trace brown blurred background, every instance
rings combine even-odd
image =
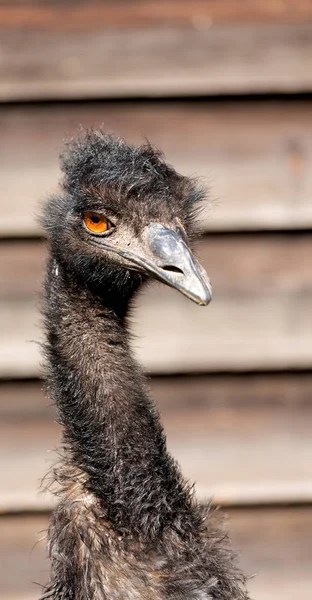
[[[193,306],[172,290],[154,287],[141,297],[133,321],[138,355],[151,375],[151,389],[161,409],[170,447],[203,500],[213,496],[215,504],[224,507],[235,544],[240,548],[243,568],[259,575],[249,583],[253,600],[309,600],[312,595],[312,371],[312,258],[312,168],[312,2],[308,0],[176,0],[54,1],[20,2],[14,0],[0,3],[0,435],[0,597],[4,600],[35,600],[40,590],[31,582],[46,582],[48,570],[42,539],[53,497],[38,494],[39,482],[54,457],[53,448],[58,445],[59,430],[41,390],[40,375],[38,296],[45,248],[35,217],[39,201],[58,186],[58,155],[64,136],[75,133],[78,125],[100,125],[137,143],[145,136],[165,150],[168,160],[184,173],[203,175],[211,185],[211,206],[203,215],[204,236],[197,249],[214,285],[214,300],[207,310]]]

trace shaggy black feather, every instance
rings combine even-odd
[[[215,524],[215,513],[198,505],[178,466],[166,449],[166,441],[157,410],[148,395],[144,378],[130,351],[127,316],[131,299],[147,278],[145,274],[132,270],[121,260],[91,244],[82,222],[83,211],[100,209],[118,226],[124,243],[129,230],[135,238],[151,220],[169,224],[178,218],[190,236],[194,228],[193,219],[204,192],[193,181],[178,174],[164,162],[162,154],[148,145],[137,148],[99,131],[86,131],[70,144],[61,160],[64,177],[60,194],[47,201],[42,221],[49,237],[50,253],[46,271],[44,312],[46,335],[45,355],[48,363],[47,386],[50,397],[55,402],[63,429],[63,457],[54,471],[60,501],[52,515],[49,532],[49,551],[52,565],[50,582],[41,598],[57,600],[166,600],[246,600],[245,579],[238,569],[227,537],[220,524]]]

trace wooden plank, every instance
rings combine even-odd
[[[256,295],[262,289],[266,288],[273,292],[309,291],[311,287],[312,267],[309,261],[305,261],[304,257],[310,255],[312,244],[312,233],[297,233],[269,234],[234,234],[203,236],[196,244],[195,251],[207,270],[219,294],[225,295],[231,293],[235,295],[245,293]],[[1,259],[0,268],[0,298],[30,298],[35,293],[39,293],[46,253],[45,242],[38,240],[3,240],[0,244]],[[158,289],[167,289],[163,285]]]
[[[55,190],[59,179],[58,156],[64,136],[75,135],[78,125],[99,127],[103,122],[106,129],[139,144],[146,137],[165,151],[168,160],[182,173],[202,176],[211,187],[210,197],[211,205],[203,216],[203,228],[209,230],[308,228],[312,226],[312,110],[309,102],[279,101],[220,103],[204,102],[108,103],[17,107],[0,107],[1,144],[0,153],[0,191],[1,205],[0,236],[37,235],[39,231],[35,218],[41,201],[49,193]]]
[[[255,600],[275,600],[279,598],[286,600],[292,600],[298,596],[302,600],[309,600],[311,593],[311,572],[310,563],[312,536],[311,508],[296,510],[290,508],[282,510],[277,509],[261,511],[240,511],[233,513],[229,512],[230,521],[229,525],[233,540],[241,554],[242,565],[246,572],[256,576],[249,582],[250,596]]]
[[[308,409],[312,402],[312,373],[308,372],[264,373],[244,373],[195,375],[165,376],[152,377],[148,381],[151,392],[163,414],[176,411],[184,411],[188,409],[202,409],[206,407],[230,408],[235,410],[253,406],[261,406],[265,408],[267,404],[276,409],[285,407],[294,410]],[[54,409],[45,393],[43,381],[38,380],[16,380],[12,381],[0,381],[0,419],[12,422],[47,418],[54,419]]]
[[[312,321],[311,317],[312,265],[307,259],[312,250],[312,237],[308,234],[262,235],[254,236],[250,235],[238,237],[234,235],[206,237],[198,248],[199,255],[212,280],[215,292],[213,301],[207,309],[200,308],[169,288],[156,284],[140,295],[133,316],[134,347],[139,359],[148,371],[155,373],[192,372],[230,370],[270,370],[296,368],[310,368],[312,356]],[[0,296],[0,318],[2,335],[0,345],[0,377],[23,377],[38,376],[40,359],[38,342],[41,338],[38,305],[35,294],[38,290],[41,277],[42,247],[38,241],[16,245],[12,241],[1,245],[4,258],[0,265],[0,280],[2,284]],[[34,293],[29,293],[33,284]],[[15,277],[18,270],[22,275]]]
[[[200,500],[213,498],[214,504],[233,505],[312,502],[311,460],[312,454],[310,435],[312,412],[312,374],[273,376],[220,376],[196,378],[152,379],[150,383],[152,394],[160,408],[170,450],[179,462],[186,477],[195,482]],[[40,481],[56,459],[55,449],[60,443],[60,429],[54,421],[54,412],[42,393],[40,383],[31,382],[15,383],[0,384],[0,468],[2,475],[0,498],[0,513],[30,510],[45,510],[53,505],[54,500],[48,493],[39,494]]]
[[[305,508],[241,510],[229,511],[225,526],[230,532],[234,546],[240,550],[242,568],[249,574],[257,573],[249,582],[248,589],[253,600],[275,600],[279,598],[286,600],[293,600],[298,597],[302,600],[310,600],[312,580],[311,571],[312,531],[312,508]],[[0,537],[0,592],[2,600],[35,600],[39,595],[38,586],[32,582],[46,583],[48,578],[49,564],[45,556],[44,546],[45,542],[44,537],[48,521],[47,516],[27,516],[1,518]]]
[[[16,19],[5,10],[0,28],[0,49],[2,57],[0,68],[0,101],[12,101],[91,98],[166,96],[310,91],[312,87],[312,78],[310,66],[312,51],[312,25],[309,18],[300,23],[243,23],[217,23],[209,16],[194,12],[191,20],[184,24],[167,24],[165,18],[147,29],[139,20],[130,28],[112,26],[106,23],[104,14],[100,19],[94,10],[92,21],[81,18],[79,28],[65,25],[71,22],[71,10],[64,14],[62,26],[47,29],[42,27],[42,18],[27,27],[23,26],[28,10],[26,6]]]
[[[65,0],[61,4],[53,0],[31,1],[11,0],[10,5],[0,5],[0,22],[2,26],[49,30],[60,29],[64,30],[89,28],[93,30],[103,26],[114,28],[129,28],[141,26],[148,28],[158,26],[179,26],[192,24],[198,28],[209,23],[248,22],[270,22],[285,23],[304,22],[312,18],[312,8],[309,0],[299,0],[295,2],[272,2],[272,0],[223,0],[219,3],[212,0],[195,0],[191,3],[186,0],[155,0],[147,3],[141,0],[121,0],[117,3],[104,3],[94,0],[88,1],[84,0],[74,4],[70,0]]]

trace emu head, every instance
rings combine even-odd
[[[188,239],[193,235],[196,208],[204,193],[192,179],[182,176],[164,162],[162,154],[148,144],[137,148],[128,144],[122,139],[97,131],[89,130],[81,134],[76,140],[69,142],[67,150],[61,157],[61,164],[64,175],[61,193],[48,201],[44,211],[43,224],[49,235],[55,259],[72,273],[81,278],[104,285],[109,281],[112,287],[130,286],[135,287],[150,277],[157,279],[178,290],[200,305],[207,305],[211,299],[211,289],[208,277],[190,250]]]

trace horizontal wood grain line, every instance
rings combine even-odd
[[[303,506],[312,504],[312,481],[295,481],[284,480],[276,482],[267,481],[259,483],[253,482],[245,483],[217,484],[214,493],[209,486],[199,484],[195,486],[196,496],[201,503],[211,503],[213,507],[234,508],[276,506]],[[26,514],[37,513],[37,514],[50,512],[55,507],[57,499],[49,493],[42,493],[36,490],[27,489],[22,491],[18,490],[0,491],[0,520],[2,515]]]
[[[279,509],[227,510],[227,518],[224,526],[230,533],[234,546],[240,553],[240,565],[249,575],[256,574],[249,582],[248,587],[251,597],[257,600],[274,600],[281,597],[285,600],[294,600],[300,593],[300,600],[310,600],[312,580],[311,573],[311,546],[312,511],[311,507],[297,508]],[[30,583],[34,581],[44,584],[48,581],[49,566],[45,550],[45,534],[48,524],[48,518],[44,515],[32,516],[13,516],[1,518],[0,537],[0,593],[3,600],[35,600],[38,596],[38,586]]]
[[[210,378],[169,379],[151,380],[152,394],[159,408],[166,433],[169,449],[181,465],[184,475],[195,484],[200,500],[205,501],[212,498],[216,505],[284,504],[312,502],[312,485],[311,472],[312,450],[310,439],[312,411],[311,396],[308,387],[311,376],[293,376],[284,380],[281,376],[272,384],[272,378],[262,381],[258,375],[256,384],[251,376],[236,379],[219,377],[211,384]],[[2,476],[2,491],[0,495],[0,513],[46,510],[53,506],[54,501],[49,493],[39,494],[40,481],[57,458],[54,449],[60,445],[60,428],[55,421],[55,414],[48,399],[43,397],[40,383],[12,383],[0,384],[0,465]],[[240,389],[245,402],[241,403],[237,398]],[[307,390],[302,402],[303,390]]]
[[[78,125],[98,127],[103,123],[106,130],[115,132],[136,144],[144,142],[145,137],[164,150],[167,160],[184,174],[200,176],[210,189],[206,210],[202,216],[202,227],[206,230],[291,229],[310,228],[312,224],[312,109],[309,102],[270,101],[256,102],[177,102],[139,102],[68,104],[20,107],[16,106],[0,106],[1,147],[0,152],[0,189],[1,205],[0,236],[38,235],[40,231],[36,218],[40,211],[40,205],[45,197],[56,190],[60,175],[58,160],[64,137],[77,134]]]
[[[3,26],[1,32],[0,50],[3,58],[0,67],[0,101],[46,100],[130,97],[193,96],[215,94],[228,94],[286,92],[290,93],[312,91],[312,78],[310,66],[312,51],[312,23],[307,20],[298,24],[215,24],[209,19],[200,19],[198,25],[170,27],[154,26],[148,29],[139,26],[132,29],[96,28],[46,30]]]
[[[237,0],[229,0],[218,2],[211,0],[196,0],[190,3],[186,0],[162,0],[147,2],[136,0],[104,3],[96,0],[73,3],[64,0],[61,4],[52,0],[43,2],[38,1],[27,3],[16,0],[11,0],[10,4],[0,6],[0,26],[15,29],[28,27],[32,30],[83,30],[87,28],[92,31],[101,28],[132,28],[143,27],[148,28],[158,26],[163,28],[188,26],[200,29],[212,23],[227,22],[270,22],[285,23],[304,22],[312,18],[312,10],[310,0],[299,0],[295,2],[272,2],[272,0],[244,0],[244,4]]]

